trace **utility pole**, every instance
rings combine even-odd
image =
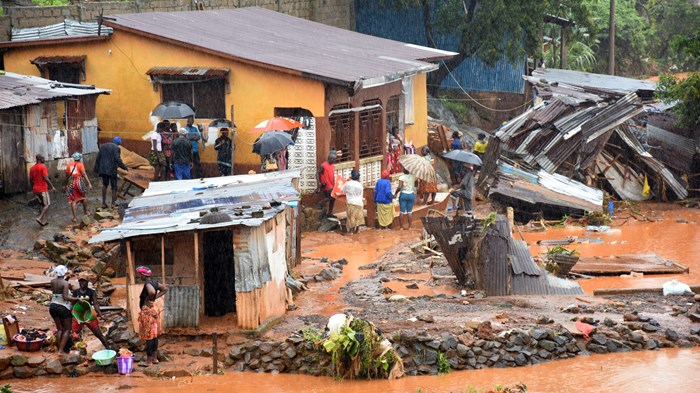
[[[615,75],[615,0],[610,0],[610,8],[609,31],[609,50],[608,73],[610,75]]]

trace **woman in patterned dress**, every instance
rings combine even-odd
[[[92,190],[92,186],[86,173],[85,168],[82,162],[82,154],[79,152],[75,152],[72,156],[73,162],[67,164],[66,171],[67,179],[64,188],[66,192],[68,201],[71,205],[72,213],[72,222],[77,222],[76,205],[79,201],[82,203],[85,216],[89,214],[86,195],[87,191],[82,183],[83,178],[90,190]]]

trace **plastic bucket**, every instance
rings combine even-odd
[[[74,304],[72,311],[72,314],[76,319],[79,323],[85,323],[92,322],[96,318],[94,309],[88,302],[84,301],[79,301]]]
[[[118,373],[124,375],[129,374],[132,372],[133,368],[133,360],[134,360],[133,356],[129,357],[117,357],[117,363]]]
[[[104,350],[96,352],[92,356],[93,360],[95,360],[96,364],[100,366],[104,366],[112,364],[113,361],[116,355],[116,351],[112,350]]]

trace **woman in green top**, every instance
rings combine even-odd
[[[405,169],[404,170],[404,174],[399,177],[399,184],[395,193],[395,197],[399,194],[400,214],[399,220],[402,231],[404,228],[404,216],[406,217],[408,229],[411,229],[412,210],[415,200],[415,186],[416,178]]]

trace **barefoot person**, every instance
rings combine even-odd
[[[122,142],[120,136],[115,136],[112,142],[105,143],[100,147],[95,161],[94,170],[102,179],[102,209],[107,208],[106,199],[108,185],[111,189],[111,206],[114,207],[117,199],[117,186],[118,176],[117,169],[118,167],[128,171],[128,167],[123,163],[120,157],[120,146]]]
[[[66,278],[69,270],[63,265],[59,265],[52,269],[56,276],[50,283],[52,292],[52,299],[49,306],[49,312],[55,323],[57,328],[56,336],[56,340],[58,351],[70,352],[70,347],[66,348],[68,342],[71,336],[71,325],[72,315],[71,311],[74,303],[77,299],[71,295],[69,283]]]
[[[434,204],[436,196],[437,190],[437,182],[430,182],[423,180],[419,180],[419,191],[418,195],[422,198],[422,204]],[[421,150],[423,157],[435,168],[435,163],[430,153],[430,149],[425,145]],[[429,197],[432,199],[429,202]]]
[[[139,337],[146,342],[147,364],[158,364],[158,337],[160,329],[159,322],[160,308],[155,302],[156,299],[164,296],[167,289],[164,285],[159,283],[151,277],[152,273],[148,267],[140,266],[136,270],[139,277],[145,283],[139,298],[140,313],[138,318],[139,326]]]
[[[381,172],[381,178],[376,183],[374,193],[374,203],[376,204],[376,208],[380,229],[388,229],[391,224],[392,224],[394,216],[393,197],[391,189],[390,173],[387,169]]]
[[[66,175],[67,175],[65,188],[68,200],[71,205],[72,213],[72,222],[77,222],[76,205],[80,201],[83,206],[84,214],[88,215],[87,195],[86,195],[87,191],[84,186],[83,181],[87,184],[90,190],[92,190],[92,186],[86,173],[84,166],[81,161],[82,159],[82,154],[76,151],[72,156],[74,161],[68,164],[66,168]]]
[[[96,291],[88,287],[89,280],[88,282],[87,272],[81,272],[78,279],[79,287],[77,290],[73,291],[73,296],[78,299],[87,302],[94,310],[94,319],[89,322],[79,322],[74,316],[72,320],[72,331],[78,333],[82,331],[83,326],[87,326],[99,340],[106,349],[110,349],[106,339],[100,330],[98,318],[102,318],[101,310],[97,301]]]
[[[29,172],[29,176],[32,189],[40,206],[40,214],[36,220],[41,226],[45,226],[47,223],[45,217],[50,205],[49,184],[54,192],[56,190],[48,176],[48,172],[43,155],[37,153],[36,158],[36,164],[32,166]]]

